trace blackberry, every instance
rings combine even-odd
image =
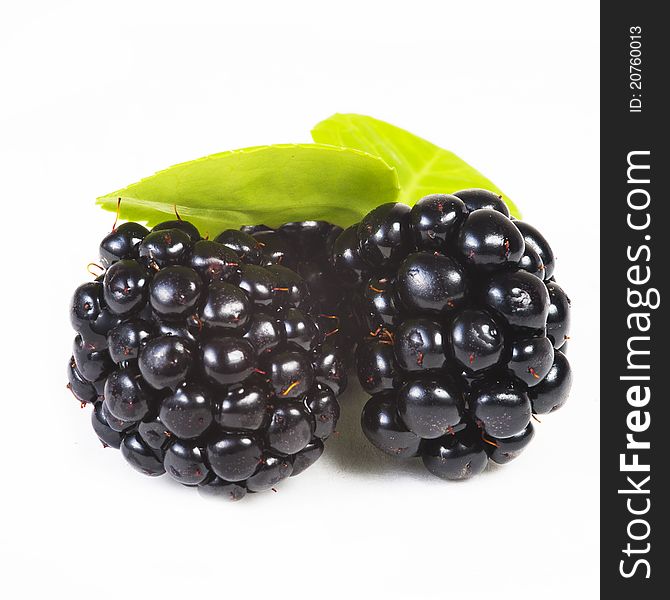
[[[572,379],[566,355],[560,350],[568,336],[571,302],[553,278],[555,259],[550,245],[536,229],[522,221],[512,219],[502,197],[490,191],[473,189],[447,194],[433,194],[418,201],[412,208],[398,204],[382,204],[340,235],[331,247],[331,263],[352,300],[355,321],[364,325],[355,354],[357,374],[363,389],[371,396],[363,410],[361,425],[370,442],[385,453],[402,458],[420,456],[428,471],[443,479],[464,479],[483,471],[489,460],[503,465],[518,456],[534,436],[531,415],[547,413],[564,405]]]
[[[92,427],[103,445],[118,449],[136,470],[154,477],[166,474],[180,483],[235,500],[248,493],[271,489],[284,478],[301,473],[322,455],[325,440],[334,433],[340,410],[337,397],[346,385],[345,337],[340,319],[344,296],[336,282],[328,253],[341,229],[323,222],[289,223],[275,230],[224,231],[213,240],[204,239],[191,223],[180,219],[156,225],[151,232],[137,223],[125,223],[106,236],[99,247],[105,275],[76,289],[69,316],[77,334],[68,367],[68,386],[81,405],[93,404]],[[310,274],[307,282],[298,271]]]

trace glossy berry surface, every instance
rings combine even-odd
[[[163,230],[153,231],[146,236],[140,244],[138,249],[139,259],[141,263],[149,266],[154,265],[160,268],[172,265],[183,264],[186,262],[189,256],[191,245],[191,239],[188,234],[179,229],[169,229]]]
[[[355,225],[344,230],[337,239],[334,244],[332,252],[332,260],[335,271],[343,284],[350,287],[362,283],[365,279],[368,266],[363,260],[360,255],[360,242],[358,236],[358,227]]]
[[[472,212],[461,227],[457,241],[457,247],[462,259],[467,265],[483,267],[501,266],[510,263],[518,263],[524,253],[525,243],[522,235],[513,222],[502,214],[494,210],[483,209]]]
[[[104,266],[108,266],[120,260],[137,258],[138,254],[138,247],[142,240],[149,232],[145,227],[137,223],[132,222],[128,222],[120,225],[106,236],[100,244],[99,251],[101,261]]]
[[[67,387],[79,403],[85,404],[97,401],[97,392],[92,382],[85,378],[78,369],[73,355],[68,362],[67,372],[68,380]]]
[[[361,426],[366,436],[375,447],[389,455],[401,458],[408,458],[418,455],[422,440],[421,437],[410,431],[402,421],[398,413],[396,394],[387,392],[374,395],[364,406],[361,418]]]
[[[454,382],[436,377],[427,377],[405,383],[398,392],[398,413],[407,428],[421,438],[430,439],[440,437],[446,434],[455,426],[459,424],[464,413],[465,404],[462,392]]]
[[[536,386],[529,391],[534,414],[545,414],[557,410],[563,406],[569,395],[572,385],[572,373],[570,365],[564,353],[560,350],[555,352],[554,357],[554,361],[546,377]]]
[[[414,242],[418,249],[429,251],[443,249],[454,236],[454,234],[464,222],[468,212],[466,205],[460,198],[447,194],[434,194],[422,198],[412,207],[410,217],[411,228],[414,235]]]
[[[196,227],[190,222],[179,219],[165,221],[155,225],[152,229],[152,231],[159,231],[177,229],[189,236],[190,239],[195,242],[201,239],[200,233]]]
[[[455,259],[439,254],[433,254],[422,252],[410,254],[400,265],[396,279],[396,290],[403,307],[410,313],[418,314],[429,312],[437,314],[451,311],[465,304],[468,292],[468,287],[464,268]]]
[[[296,398],[306,393],[311,387],[314,382],[314,373],[307,354],[296,349],[292,349],[282,352],[274,353],[267,362],[267,372],[272,386],[276,395],[281,398]]]
[[[156,389],[175,388],[183,382],[193,366],[195,358],[191,343],[186,339],[178,336],[168,335],[163,335],[149,339],[140,351],[138,364],[143,378],[151,386]]]
[[[314,421],[314,426],[313,435],[321,440],[325,440],[334,433],[340,414],[340,407],[335,392],[325,384],[317,383],[308,393],[304,400],[306,406]]]
[[[554,349],[550,339],[546,337],[542,337],[525,338],[514,340],[511,345],[512,354],[508,366],[517,378],[524,382],[529,388],[539,384],[548,374],[554,360]]]
[[[203,298],[202,306],[200,310],[200,320],[204,326],[216,329],[236,329],[245,326],[251,317],[251,304],[246,293],[238,287],[230,283],[219,281],[213,281],[208,287],[206,294]]]
[[[519,455],[535,436],[530,414],[543,414],[559,408],[566,400],[573,380],[564,349],[570,326],[570,301],[553,277],[556,261],[550,245],[537,229],[513,217],[500,194],[482,189],[467,189],[448,194],[435,193],[418,200],[408,212],[405,205],[385,204],[370,212],[359,223],[344,230],[332,244],[331,261],[350,300],[358,341],[355,354],[356,370],[362,389],[371,396],[362,413],[361,428],[371,444],[388,454],[405,458],[420,456],[429,472],[443,479],[466,479],[483,471],[489,460],[503,465]]]
[[[197,272],[205,283],[210,283],[214,281],[225,281],[231,279],[236,275],[240,262],[238,255],[227,247],[219,243],[209,240],[200,240],[193,244],[190,256],[189,266]]]
[[[357,372],[361,386],[368,394],[375,394],[387,390],[393,389],[400,375],[399,368],[396,363],[393,345],[390,341],[370,339],[359,342],[356,352],[356,358]]]
[[[213,422],[212,403],[212,392],[207,386],[194,382],[186,382],[180,386],[170,395],[163,399],[160,410],[160,420],[169,431],[176,436],[185,439],[197,438],[203,434]]]
[[[103,411],[103,402],[97,402],[91,414],[91,424],[98,438],[103,445],[117,449],[119,449],[123,439],[123,435],[119,432],[114,430],[110,425]]]
[[[293,464],[290,457],[282,457],[270,454],[265,454],[255,473],[246,480],[247,489],[252,492],[261,492],[271,490],[284,479],[291,476],[293,471]]]
[[[131,467],[148,476],[168,475],[170,479],[223,499],[239,500],[249,493],[274,489],[279,482],[308,468],[324,453],[324,442],[335,432],[341,409],[337,397],[347,385],[348,356],[352,354],[357,320],[329,257],[340,228],[321,221],[294,222],[277,228],[257,227],[246,231],[226,230],[212,240],[204,239],[192,224],[179,218],[156,225],[151,231],[136,223],[121,224],[99,245],[104,274],[76,289],[70,305],[70,320],[76,334],[67,368],[68,387],[81,406],[92,405],[91,425],[102,446],[118,449]],[[310,275],[308,281],[290,266]]]
[[[513,382],[508,380],[498,380],[479,383],[471,393],[469,397],[469,403],[472,414],[483,431],[494,438],[507,438],[518,434],[525,429],[530,421],[531,413],[531,404],[527,393]]]
[[[532,423],[528,423],[525,429],[516,435],[507,438],[499,439],[488,438],[485,448],[491,461],[501,465],[505,464],[517,458],[533,439],[534,435],[534,427]]]
[[[400,324],[396,330],[394,338],[394,351],[397,363],[404,371],[422,371],[439,369],[443,367],[446,361],[444,342],[442,331],[442,327],[438,321],[424,318],[410,318]]]
[[[198,490],[204,495],[235,502],[240,500],[246,496],[247,491],[246,487],[242,484],[227,481],[222,479],[217,476],[199,486]]]
[[[553,276],[555,265],[555,258],[551,247],[542,234],[533,226],[523,221],[516,221],[515,224],[523,236],[526,245],[534,249],[540,258],[544,267],[543,271],[545,280],[549,280]]]
[[[395,324],[399,317],[400,311],[396,297],[396,289],[395,282],[389,278],[384,276],[372,278],[367,284],[363,292],[364,303],[363,308],[365,312],[366,322],[367,326],[373,331],[377,328]]]
[[[518,264],[520,269],[525,271],[539,278],[540,280],[544,280],[544,263],[535,249],[529,245],[525,245],[524,253]]]
[[[156,454],[142,439],[135,430],[125,434],[121,443],[121,453],[129,464],[138,471],[149,476],[159,476],[165,474],[165,468],[162,460]]]
[[[288,401],[277,404],[273,409],[268,428],[268,441],[271,449],[277,453],[283,455],[295,454],[304,448],[310,441],[314,434],[315,425],[313,416],[304,405]]]
[[[285,338],[285,327],[279,318],[273,313],[256,312],[250,319],[243,337],[250,342],[255,349],[258,355],[262,356],[271,350],[281,345]]]
[[[206,452],[209,463],[216,474],[224,480],[236,482],[246,480],[254,474],[262,460],[263,452],[260,444],[253,434],[228,432],[218,435],[208,444]]]
[[[543,282],[529,273],[520,270],[514,273],[503,273],[494,275],[485,283],[483,299],[489,308],[499,313],[513,326],[537,330],[544,329],[546,326],[550,303],[549,294]]]
[[[563,347],[569,337],[570,327],[570,314],[571,302],[569,298],[562,288],[554,281],[547,283],[547,288],[549,293],[550,301],[549,311],[547,321],[547,336],[553,343],[555,348],[559,349]]]
[[[149,289],[149,274],[146,269],[135,260],[122,260],[115,263],[106,271],[103,282],[103,289],[104,301],[111,312],[120,316],[126,316],[140,311],[145,305]]]
[[[164,268],[155,274],[150,284],[150,301],[153,312],[167,320],[177,320],[192,313],[196,309],[203,285],[199,274],[191,268],[178,265]]]
[[[145,320],[137,319],[124,321],[115,326],[107,335],[108,348],[111,359],[116,363],[121,363],[136,360],[145,341],[153,335],[154,331],[153,324]]]
[[[152,395],[149,387],[143,381],[135,368],[131,367],[112,372],[106,381],[104,391],[105,402],[112,416],[124,422],[139,422],[151,411]]]
[[[171,443],[165,453],[163,463],[166,473],[172,477],[176,481],[185,485],[196,485],[201,483],[207,479],[210,471],[205,459],[205,454],[201,448],[194,442],[184,441],[178,439]]]
[[[320,458],[324,451],[324,443],[319,439],[315,439],[299,452],[292,457],[292,463],[291,476],[297,476],[308,468]]]
[[[449,328],[450,343],[453,353],[453,357],[465,370],[476,373],[495,367],[501,360],[505,347],[504,324],[491,313],[485,311],[472,309],[463,309],[452,321]]]
[[[357,230],[361,254],[364,259],[376,267],[387,267],[397,264],[404,256],[411,247],[412,243],[409,221],[410,207],[400,203],[387,203],[379,206],[363,218]]]
[[[312,353],[312,367],[316,381],[327,386],[339,395],[346,388],[348,380],[347,371],[347,361],[343,350],[329,343],[328,342]]]
[[[452,194],[463,201],[468,212],[484,209],[490,209],[499,212],[509,218],[510,214],[509,210],[507,206],[500,195],[494,192],[488,190],[476,188],[462,190]]]
[[[228,387],[225,394],[219,394],[215,402],[213,417],[218,426],[225,430],[247,430],[251,431],[260,429],[266,422],[270,413],[269,406],[271,395],[267,385],[260,381],[247,380],[246,382],[234,384]]]
[[[85,379],[92,382],[103,381],[113,368],[113,363],[109,354],[108,350],[98,350],[95,344],[88,343],[80,334],[74,339],[73,350],[73,355],[75,364],[78,371]]]
[[[219,234],[214,240],[216,242],[235,253],[244,264],[260,264],[262,255],[262,247],[255,238],[246,232],[229,229]]]
[[[483,442],[477,438],[477,434],[466,430],[462,433],[450,434],[443,437],[428,441],[424,446],[422,454],[422,459],[426,469],[436,476],[448,480],[463,480],[468,479],[482,472],[486,467],[488,459]]]

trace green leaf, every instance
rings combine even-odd
[[[400,187],[400,193],[397,201],[412,205],[425,195],[436,193],[450,193],[467,188],[484,188],[500,194],[514,216],[519,217],[520,212],[511,200],[507,197],[488,179],[453,153],[395,126],[367,116],[354,114],[336,114],[316,125],[312,131],[314,142],[358,149],[379,156],[388,164],[397,170]]]
[[[181,216],[212,236],[227,228],[236,228],[248,224],[263,224],[273,227],[289,221],[306,220],[327,220],[345,227],[356,222],[371,209],[382,203],[396,201],[398,189],[397,174],[382,159],[358,150],[315,144],[262,146],[220,153],[176,165],[120,190],[98,198],[97,203],[107,210],[115,211],[120,197],[120,217],[127,220],[144,221],[151,225],[175,216],[175,207]]]

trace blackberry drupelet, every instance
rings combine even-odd
[[[93,404],[92,427],[103,445],[120,449],[125,459],[140,472],[153,476],[167,474],[180,483],[237,501],[247,493],[270,489],[287,476],[299,474],[321,457],[326,439],[334,432],[340,410],[337,397],[346,384],[346,362],[341,347],[347,339],[341,331],[339,310],[344,301],[327,256],[340,229],[322,222],[289,223],[276,230],[224,231],[214,241],[204,239],[193,225],[180,219],[156,225],[151,232],[137,223],[123,223],[104,238],[99,248],[105,275],[78,287],[71,302],[70,319],[77,334],[68,367],[68,386],[81,404]]]
[[[311,316],[321,336],[345,355],[353,349],[360,324],[356,321],[350,297],[346,292],[346,283],[339,280],[337,265],[333,266],[330,259],[335,241],[342,232],[342,228],[324,221],[288,222],[275,229],[262,225],[243,227],[234,242],[227,232],[225,236],[228,247],[241,249],[253,258],[252,262],[264,266],[279,279],[279,287],[284,290],[284,296],[295,296],[295,284],[292,280],[297,274],[308,291],[312,306]],[[312,323],[301,324],[296,320],[296,325],[289,335],[296,344],[305,345],[295,338],[302,336],[306,326],[311,329]],[[293,317],[299,320],[300,315],[294,312]]]
[[[412,208],[399,204],[382,204],[336,238],[331,249],[331,264],[351,293],[358,321],[365,327],[356,352],[357,373],[363,389],[372,396],[363,409],[361,422],[364,433],[375,447],[395,457],[420,456],[429,472],[446,479],[465,479],[482,471],[489,460],[503,465],[518,456],[534,436],[531,415],[548,413],[565,404],[572,381],[569,363],[561,349],[567,338],[570,319],[570,300],[553,278],[555,257],[547,241],[533,226],[512,218],[500,195],[484,190],[472,189],[449,194],[433,194],[418,201]]]

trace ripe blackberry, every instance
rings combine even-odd
[[[530,416],[553,411],[565,402],[572,382],[569,364],[559,348],[564,344],[569,326],[570,301],[553,279],[554,255],[544,236],[523,221],[513,220],[500,195],[484,190],[471,189],[449,194],[434,194],[421,199],[411,208],[397,204],[383,204],[341,234],[331,247],[331,262],[342,283],[349,288],[358,321],[365,324],[367,334],[360,337],[356,354],[357,373],[363,389],[372,395],[362,413],[362,428],[371,443],[386,453],[400,457],[420,456],[429,472],[446,479],[465,479],[482,471],[489,460],[502,464],[514,459],[535,435]]]
[[[105,275],[76,289],[69,314],[77,334],[68,368],[68,386],[81,405],[93,403],[92,426],[103,445],[118,448],[129,463],[141,472],[155,477],[165,473],[182,484],[236,500],[248,493],[271,489],[284,478],[302,472],[321,456],[324,441],[333,433],[340,413],[337,397],[346,384],[346,367],[339,313],[343,299],[328,258],[338,228],[322,222],[289,223],[276,230],[225,231],[213,240],[204,240],[193,225],[180,219],[156,225],[150,232],[136,222],[119,225],[99,246]],[[286,266],[291,265],[310,274],[310,282]]]

